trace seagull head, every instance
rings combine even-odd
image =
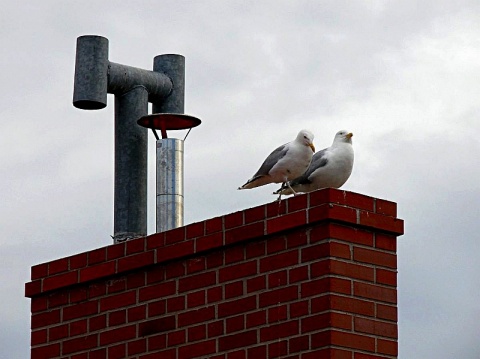
[[[334,139],[334,143],[337,142],[352,143],[352,139],[353,133],[349,131],[345,130],[341,130],[337,132]]]
[[[301,130],[297,136],[296,141],[305,145],[311,148],[313,152],[315,152],[315,148],[313,144],[313,141],[314,137],[313,133],[307,130]]]

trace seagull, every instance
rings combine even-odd
[[[314,135],[309,130],[301,130],[298,134],[295,140],[279,147],[272,152],[265,160],[257,172],[245,184],[238,188],[240,190],[245,189],[249,189],[271,183],[281,183],[288,186],[288,182],[304,173],[311,161],[315,148],[313,144]]]
[[[318,189],[331,187],[332,188],[339,188],[347,181],[352,171],[354,159],[354,153],[352,145],[352,139],[353,133],[345,130],[341,130],[335,134],[334,140],[331,146],[316,153],[313,157],[310,165],[304,174],[292,180],[288,183],[282,185],[280,189],[273,193],[283,195],[296,194],[296,192],[310,192]]]

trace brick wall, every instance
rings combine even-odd
[[[33,359],[48,358],[92,359],[99,358],[201,358],[224,359],[257,358],[297,358],[376,359],[397,357],[396,236],[403,234],[403,221],[396,218],[396,203],[345,191],[325,189],[181,227],[170,231],[97,249],[32,267],[32,281],[26,284],[26,296],[31,298],[31,355]]]

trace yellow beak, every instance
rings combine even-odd
[[[315,148],[313,144],[314,143],[310,143],[308,146],[312,149],[313,152],[315,152]]]
[[[353,132],[352,134],[351,132],[346,135],[347,138],[351,138],[353,136]]]

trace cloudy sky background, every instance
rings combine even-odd
[[[109,95],[107,108],[99,111],[81,111],[72,106],[76,37],[87,34],[102,35],[110,40],[110,61],[151,70],[154,56],[174,52],[186,56],[186,113],[201,117],[203,124],[191,132],[185,144],[185,224],[270,202],[275,185],[248,191],[235,190],[255,172],[267,154],[277,146],[293,139],[302,127],[314,131],[317,150],[329,146],[336,131],[346,128],[354,133],[355,163],[353,173],[343,189],[398,202],[398,215],[405,220],[405,235],[399,238],[399,358],[412,359],[480,358],[480,240],[479,236],[480,174],[480,2],[475,0],[375,1],[163,1],[128,2],[112,1],[51,1],[31,2],[3,1],[0,16],[0,159],[1,168],[0,243],[0,324],[0,349],[9,358],[29,358],[30,322],[30,300],[24,297],[24,283],[29,281],[30,266],[110,244],[113,230],[113,95]],[[149,233],[154,232],[154,137],[149,137]]]

